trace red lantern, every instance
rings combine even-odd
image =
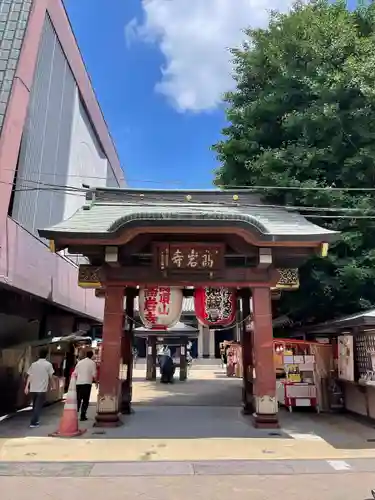
[[[182,289],[175,287],[163,287],[148,287],[140,288],[139,295],[139,312],[142,322],[146,328],[155,329],[166,329],[175,325],[179,320],[182,312],[183,294]]]
[[[230,326],[235,321],[236,311],[236,295],[235,290],[224,287],[215,288],[209,287],[196,289],[194,293],[195,310],[198,320],[205,326]]]

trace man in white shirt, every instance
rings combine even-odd
[[[43,407],[46,399],[46,394],[50,385],[54,371],[52,364],[46,360],[48,353],[48,349],[42,349],[39,354],[39,358],[36,362],[32,363],[27,373],[28,376],[25,388],[25,394],[32,394],[33,408],[30,426],[31,428],[38,427],[41,413]]]
[[[77,409],[78,413],[81,409],[80,421],[87,421],[87,410],[89,406],[90,397],[92,385],[96,378],[96,363],[92,360],[93,354],[92,350],[86,353],[86,358],[80,360],[77,364],[74,372],[77,378],[76,382],[77,400]]]

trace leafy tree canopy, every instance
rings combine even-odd
[[[335,215],[354,215],[350,210],[361,209],[359,215],[375,215],[375,193],[366,190],[375,186],[375,3],[362,4],[351,12],[343,1],[316,0],[310,3],[296,3],[288,14],[272,13],[267,29],[248,29],[243,47],[232,51],[234,56],[236,89],[226,95],[228,125],[223,131],[224,139],[213,147],[222,165],[216,173],[216,184],[224,187],[257,186],[364,188],[364,191],[341,191],[269,189],[260,191],[267,202],[305,207],[342,208],[342,212],[329,212]],[[295,320],[307,323],[323,321],[344,314],[348,314],[375,305],[375,219],[347,218],[313,218],[313,222],[342,232],[342,239],[331,248],[329,258],[313,258],[300,269],[301,285],[299,292],[284,293],[278,307],[280,314],[287,314]],[[329,213],[319,210],[317,216]]]

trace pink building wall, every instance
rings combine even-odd
[[[48,300],[69,309],[100,320],[103,314],[103,301],[95,297],[94,291],[80,289],[77,284],[77,268],[61,256],[51,253],[45,244],[20,226],[7,215],[9,206],[22,136],[38,52],[39,43],[46,14],[50,17],[78,85],[80,92],[105,153],[113,168],[121,186],[124,182],[123,173],[111,138],[93,90],[61,0],[34,0],[26,31],[21,53],[14,80],[0,139],[0,282],[4,283]]]

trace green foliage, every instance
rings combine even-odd
[[[216,184],[227,187],[240,186],[351,187],[375,188],[375,3],[361,3],[355,11],[349,11],[344,1],[317,0],[307,4],[297,3],[288,14],[272,13],[267,29],[250,29],[246,31],[247,40],[242,49],[233,50],[235,70],[236,89],[226,95],[228,125],[223,131],[224,139],[214,146],[222,166],[216,173]],[[301,268],[301,287],[299,291],[284,294],[279,306],[280,312],[305,323],[321,321],[375,305],[375,219],[323,219],[311,218],[314,223],[342,231],[342,239],[332,249],[327,259],[313,258]],[[271,189],[262,192],[266,201],[297,206],[348,208],[361,208],[360,215],[375,214],[375,196],[373,192],[285,190]]]

